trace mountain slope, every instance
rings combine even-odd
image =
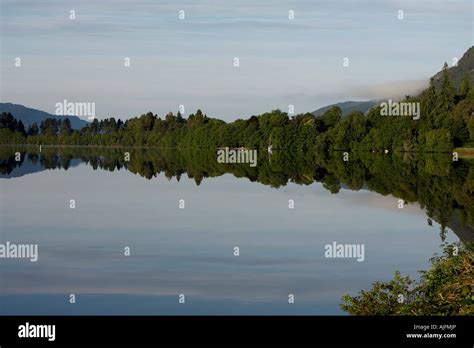
[[[315,116],[319,116],[334,106],[340,107],[342,112],[342,117],[354,111],[360,111],[365,113],[369,110],[380,102],[373,100],[369,101],[347,101],[329,105],[318,109],[311,113]]]
[[[53,115],[43,111],[31,108],[26,107],[22,105],[9,103],[0,103],[0,113],[5,112],[10,112],[17,120],[21,120],[26,127],[35,122],[39,125],[44,120],[48,118],[68,118],[70,121],[73,129],[79,129],[87,125],[88,123],[87,121],[83,120],[76,116],[59,116]]]
[[[474,45],[467,50],[459,61],[457,66],[454,66],[448,69],[448,73],[451,83],[457,88],[459,88],[466,73],[470,78],[471,83],[474,83]],[[433,76],[435,82],[435,86],[437,87],[441,84],[442,70]]]

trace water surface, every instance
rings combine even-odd
[[[453,242],[472,238],[472,227],[474,173],[472,164],[467,161],[452,162],[444,158],[402,158],[373,154],[343,162],[341,157],[319,158],[314,155],[290,155],[284,152],[260,157],[256,169],[245,165],[218,164],[212,151],[147,150],[63,148],[5,148],[0,151],[1,226],[0,242],[39,244],[39,262],[20,259],[0,259],[0,314],[344,314],[339,307],[341,296],[369,288],[373,282],[392,279],[395,269],[416,278],[418,270],[429,268],[429,258],[438,251],[441,241]],[[324,246],[333,242],[365,245],[365,257],[363,262],[348,258],[330,259],[324,256]],[[69,303],[69,294],[76,294],[76,304]],[[131,151],[130,161],[123,160],[125,151]],[[295,303],[288,303],[288,294],[294,294]],[[179,303],[179,294],[185,294],[185,304]],[[21,153],[20,163],[13,157],[17,151]],[[398,206],[399,198],[406,202],[401,210]],[[70,208],[70,199],[75,199],[75,209]],[[123,255],[126,247],[130,247],[130,256]],[[239,247],[240,255],[234,256],[234,247]],[[185,208],[180,210],[179,201],[184,200]],[[294,200],[294,209],[289,208],[289,200]]]

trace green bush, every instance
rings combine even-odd
[[[352,315],[474,315],[474,256],[473,251],[459,245],[445,246],[443,254],[432,259],[432,267],[427,271],[422,271],[419,282],[412,281],[408,276],[404,277],[396,271],[394,279],[388,282],[375,282],[371,290],[367,291],[361,290],[358,296],[353,297],[348,295],[342,296],[341,309]]]

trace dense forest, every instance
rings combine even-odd
[[[380,106],[372,108],[367,114],[353,112],[342,118],[340,108],[334,107],[317,117],[309,113],[290,116],[286,113],[278,110],[251,117],[247,120],[239,119],[230,123],[214,118],[209,117],[199,110],[186,119],[178,111],[177,116],[170,112],[163,119],[150,112],[124,121],[112,117],[101,120],[96,119],[81,130],[72,130],[69,120],[47,119],[39,124],[34,123],[27,128],[11,114],[3,113],[0,117],[0,143],[5,144],[105,145],[144,146],[191,148],[242,147],[266,150],[269,145],[274,149],[290,149],[298,152],[346,150],[359,151],[450,152],[457,147],[474,147],[474,91],[469,78],[466,74],[459,88],[455,88],[450,80],[446,63],[440,81],[431,79],[430,86],[416,97],[407,96],[403,102],[420,104],[420,119],[404,116],[383,116]]]

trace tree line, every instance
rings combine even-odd
[[[257,149],[266,149],[271,145],[273,149],[291,149],[299,152],[312,151],[357,150],[362,151],[449,152],[456,147],[474,147],[474,89],[467,74],[459,88],[454,87],[449,79],[447,63],[445,64],[439,87],[435,87],[435,80],[431,80],[429,87],[416,97],[407,96],[404,102],[419,103],[421,110],[421,116],[418,120],[404,116],[383,116],[380,106],[372,108],[367,114],[353,112],[343,117],[340,107],[334,107],[317,117],[310,113],[306,113],[290,116],[278,109],[245,120],[241,119],[228,123],[216,118],[209,117],[200,110],[185,119],[179,112],[175,115],[170,111],[164,118],[159,117],[151,112],[123,121],[112,117],[94,121],[81,129],[73,130],[68,119],[46,119],[38,126],[35,122],[26,129],[21,121],[16,121],[13,115],[3,113],[0,118],[0,143],[31,144],[145,146],[195,148],[242,147]]]

